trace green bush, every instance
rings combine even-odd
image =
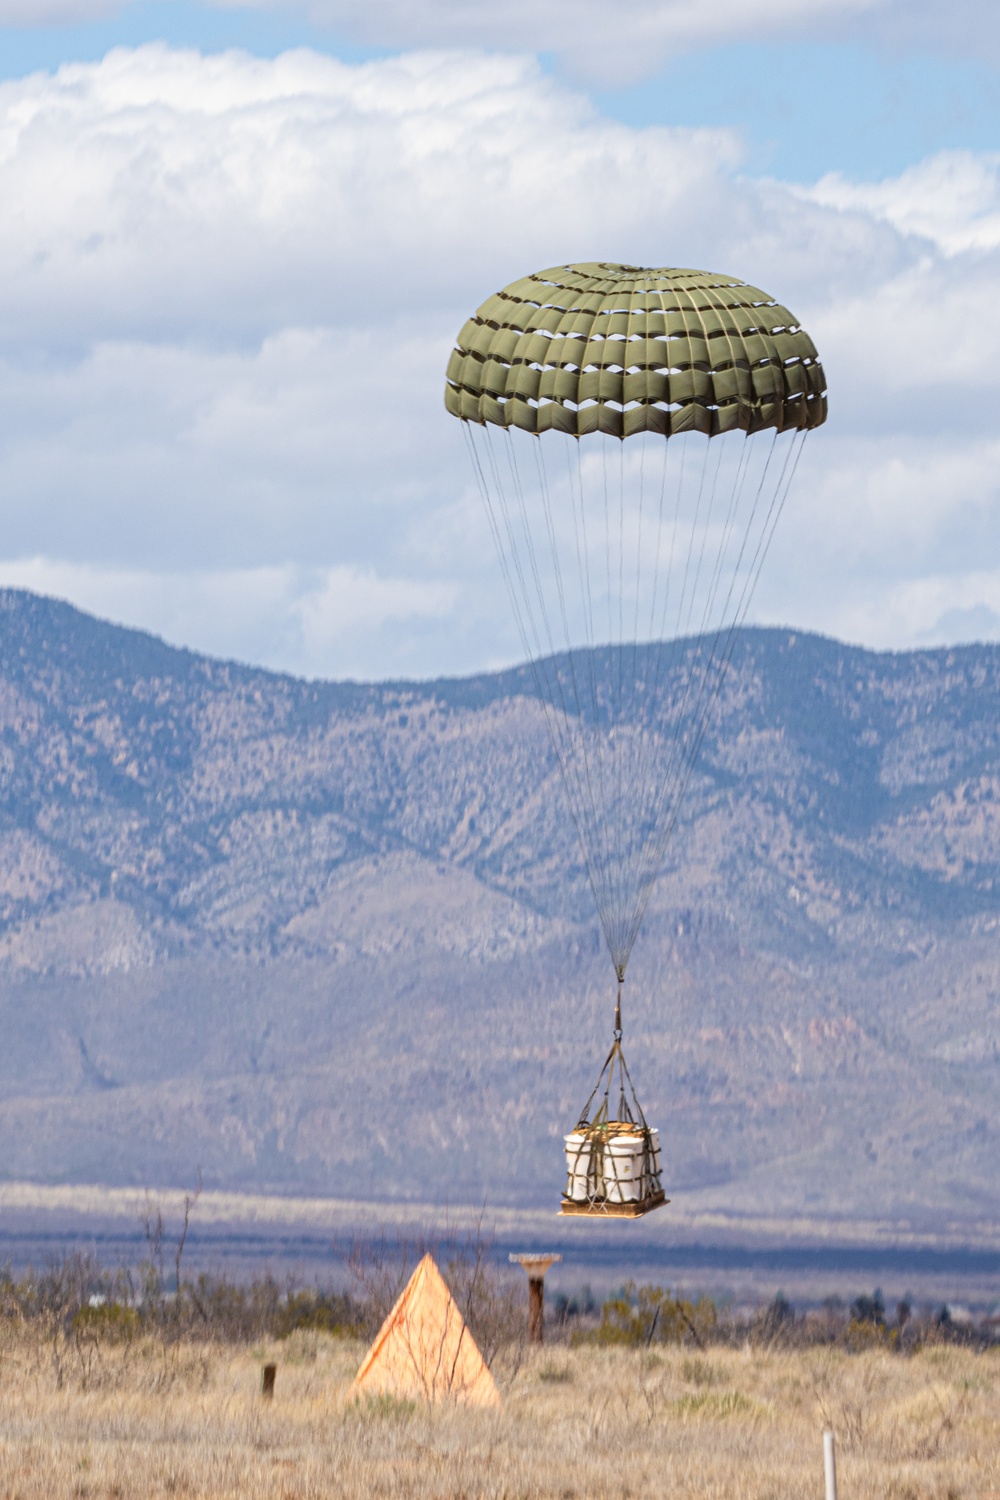
[[[140,1330],[140,1319],[136,1308],[115,1301],[83,1305],[74,1315],[71,1322],[71,1332],[79,1338],[86,1337],[99,1342],[114,1344],[123,1344],[131,1342]]]
[[[361,1311],[349,1296],[315,1291],[300,1291],[288,1294],[275,1319],[274,1332],[277,1337],[284,1338],[299,1330],[326,1333],[341,1336],[355,1336],[359,1330]]]
[[[709,1297],[701,1297],[695,1304],[685,1299],[671,1297],[669,1289],[650,1285],[637,1288],[630,1281],[618,1295],[607,1300],[602,1306],[600,1326],[591,1333],[577,1337],[575,1341],[632,1347],[648,1346],[654,1343],[675,1343],[692,1342],[700,1346],[710,1337],[717,1321],[716,1306]]]

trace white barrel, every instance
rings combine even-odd
[[[608,1203],[625,1203],[638,1201],[644,1196],[643,1163],[645,1144],[642,1133],[616,1135],[608,1140],[604,1149],[604,1197]]]
[[[585,1203],[598,1194],[598,1186],[592,1177],[592,1142],[589,1136],[579,1130],[564,1136],[567,1171],[567,1181],[564,1195],[569,1201]]]
[[[658,1130],[650,1126],[649,1131],[653,1170],[662,1187],[662,1163]],[[654,1183],[650,1185],[651,1190],[658,1185]]]

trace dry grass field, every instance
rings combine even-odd
[[[981,1352],[933,1344],[906,1358],[883,1350],[708,1348],[704,1353],[672,1344],[649,1350],[553,1345],[533,1352],[500,1378],[505,1404],[498,1414],[355,1400],[350,1385],[364,1347],[353,1339],[299,1331],[286,1339],[249,1348],[139,1340],[90,1350],[7,1338],[0,1363],[0,1494],[4,1500],[68,1497],[126,1500],[182,1496],[210,1500],[296,1500],[300,1497],[519,1497],[703,1497],[710,1500],[784,1500],[823,1494],[821,1430],[831,1424],[837,1433],[841,1500],[973,1500],[1000,1496],[1000,1347]],[[278,1363],[275,1399],[264,1403],[259,1393],[261,1366],[270,1359]]]

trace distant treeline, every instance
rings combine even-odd
[[[887,1311],[880,1288],[849,1303],[838,1297],[828,1298],[820,1308],[798,1312],[782,1293],[749,1312],[720,1307],[709,1296],[693,1301],[674,1297],[661,1286],[628,1284],[598,1307],[586,1288],[578,1299],[558,1298],[553,1309],[558,1323],[569,1331],[573,1341],[639,1347],[662,1343],[682,1343],[704,1348],[711,1344],[774,1346],[834,1345],[856,1351],[879,1347],[910,1354],[929,1343],[955,1343],[983,1348],[1000,1340],[1000,1317],[955,1317],[947,1305],[926,1305],[916,1310],[909,1299],[901,1299],[891,1313]],[[572,1328],[574,1323],[589,1323],[593,1326]]]
[[[108,1269],[91,1255],[75,1254],[19,1276],[0,1270],[0,1326],[7,1336],[21,1332],[84,1358],[87,1351],[149,1338],[166,1344],[182,1341],[246,1344],[308,1332],[360,1339],[372,1337],[398,1296],[418,1258],[429,1248],[436,1256],[462,1312],[489,1363],[501,1352],[512,1353],[526,1340],[527,1288],[523,1274],[498,1261],[489,1242],[475,1234],[445,1243],[356,1241],[343,1252],[350,1290],[305,1286],[267,1274],[240,1281],[208,1274],[187,1278],[182,1268],[183,1240],[166,1266],[161,1239],[153,1238],[150,1256],[134,1268]],[[751,1310],[734,1310],[705,1297],[690,1301],[659,1286],[629,1283],[601,1302],[585,1287],[575,1296],[560,1294],[550,1299],[546,1318],[547,1338],[556,1342],[648,1348],[658,1344],[753,1346],[758,1347],[832,1345],[854,1352],[878,1347],[908,1355],[930,1343],[956,1343],[980,1349],[1000,1341],[1000,1318],[953,1316],[947,1305],[914,1307],[905,1299],[889,1310],[879,1289],[850,1303],[831,1297],[821,1307],[799,1312],[782,1294]]]

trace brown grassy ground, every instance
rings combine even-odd
[[[965,1500],[1000,1496],[1000,1354],[938,1345],[904,1359],[881,1351],[712,1349],[703,1354],[672,1346],[655,1351],[551,1347],[528,1358],[504,1383],[504,1409],[498,1415],[356,1402],[349,1387],[362,1347],[345,1339],[302,1333],[252,1350],[147,1343],[53,1357],[53,1345],[7,1343],[0,1365],[0,1493],[4,1499],[198,1497],[282,1500],[316,1496],[506,1497],[693,1496],[732,1500],[785,1500],[823,1494],[821,1431],[828,1424],[837,1429],[841,1500]],[[269,1358],[278,1361],[276,1398],[266,1405],[259,1396],[260,1365]]]

